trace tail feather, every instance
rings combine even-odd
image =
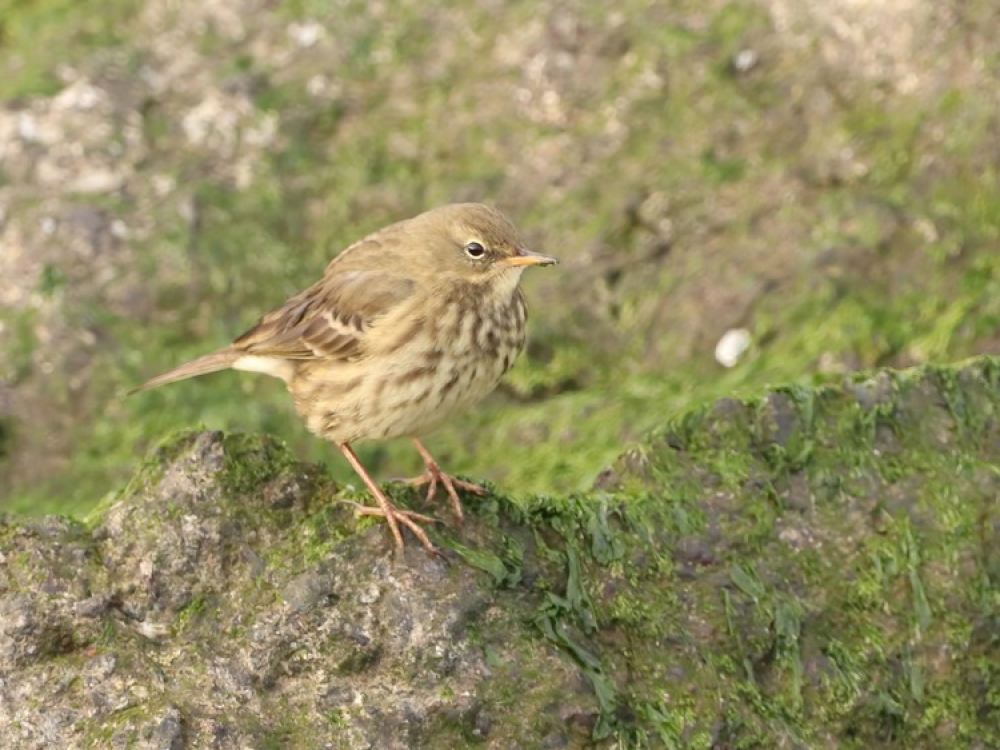
[[[129,391],[130,395],[153,389],[169,383],[230,368],[240,355],[230,349],[224,349],[219,351],[204,355],[165,373],[151,379],[142,385]]]

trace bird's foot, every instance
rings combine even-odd
[[[424,523],[437,523],[438,520],[429,516],[406,510],[402,510],[391,504],[377,507],[355,504],[357,515],[382,517],[387,520],[396,542],[397,549],[401,552],[403,548],[403,540],[398,531],[399,525],[405,526],[415,535],[429,554],[434,555],[440,554],[431,542],[427,534],[419,524]]]
[[[420,476],[405,481],[409,486],[414,487],[428,486],[426,497],[427,502],[431,502],[435,498],[439,486],[443,486],[450,500],[456,518],[459,523],[463,522],[464,516],[458,493],[459,489],[479,495],[487,494],[487,490],[479,485],[457,478],[442,471],[436,464],[429,464],[426,472]]]
[[[365,506],[352,502],[358,515],[381,516],[385,519],[395,542],[398,552],[402,553],[404,541],[399,525],[405,526],[417,537],[429,554],[434,555],[439,554],[424,530],[420,527],[419,523],[436,523],[437,520],[428,516],[396,508],[390,501],[386,494],[371,477],[348,443],[341,443],[338,447],[364,482],[377,503],[377,507]]]

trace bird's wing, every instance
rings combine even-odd
[[[264,315],[255,326],[234,341],[232,348],[245,354],[293,360],[307,360],[321,358],[352,359],[364,354],[367,331],[382,317],[414,294],[415,284],[411,279],[395,273],[350,269],[337,272],[332,265],[320,282],[292,298],[280,307]]]

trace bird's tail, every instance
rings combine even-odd
[[[129,395],[157,388],[169,383],[230,368],[240,355],[232,350],[227,348],[197,358],[174,369],[151,379],[142,385],[129,391]]]

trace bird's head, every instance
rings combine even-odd
[[[409,222],[411,229],[427,238],[423,246],[429,251],[422,260],[430,272],[441,278],[476,283],[485,283],[513,291],[524,269],[530,266],[542,266],[558,263],[555,258],[530,251],[525,248],[515,227],[499,210],[483,204],[467,203],[446,205],[417,216]]]

